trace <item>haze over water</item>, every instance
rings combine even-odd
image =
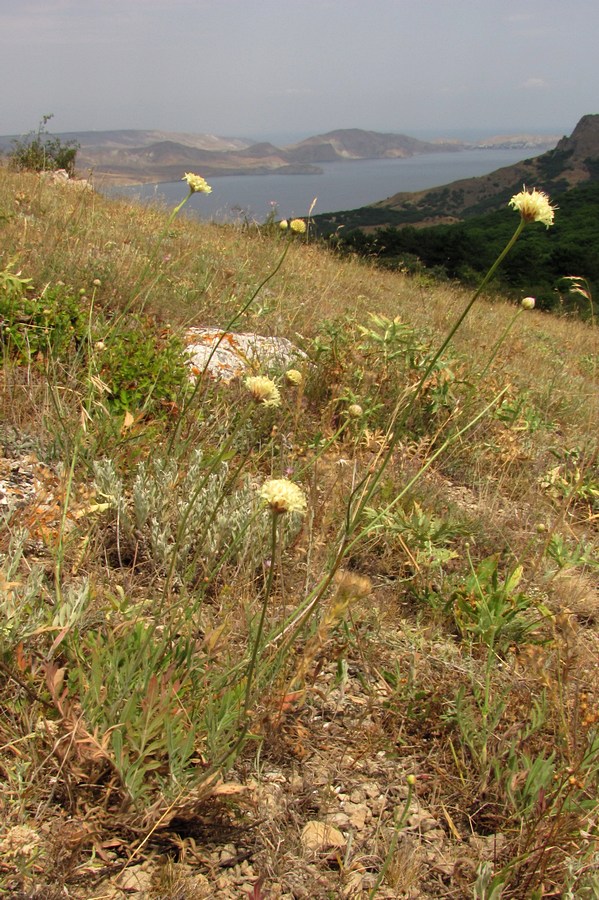
[[[382,200],[398,192],[419,190],[447,184],[460,179],[483,175],[535,155],[533,151],[518,149],[489,149],[417,155],[406,159],[345,161],[321,164],[323,175],[255,175],[211,176],[207,179],[212,187],[212,194],[194,194],[184,208],[185,214],[219,222],[228,222],[248,218],[262,223],[274,208],[276,217],[306,216],[313,200],[317,198],[313,214],[352,209]],[[123,195],[146,202],[155,202],[173,208],[185,195],[186,187],[180,182],[156,184],[112,187],[105,193]]]

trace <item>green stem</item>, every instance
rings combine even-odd
[[[413,776],[409,776],[408,785],[408,792],[401,815],[394,823],[394,831],[392,839],[382,867],[375,883],[368,896],[368,900],[373,900],[380,886],[384,879],[396,849],[399,837],[400,830],[405,822],[409,813],[413,791]]]
[[[203,476],[193,491],[178,524],[175,540],[172,550],[171,560],[163,589],[159,615],[161,615],[171,584],[177,560],[178,551],[185,532],[190,515],[195,503],[211,477],[221,464],[224,458],[232,446],[236,436],[247,421],[252,411],[252,406],[248,405],[237,425],[220,448]]]
[[[498,352],[519,316],[525,311],[521,307],[512,318],[506,327],[503,333],[496,343],[487,362],[478,377],[478,382],[482,381],[492,364],[497,355]]]
[[[55,567],[54,579],[57,602],[57,606],[60,607],[62,603],[62,569],[64,561],[66,520],[68,512],[74,477],[74,472],[78,455],[79,445],[79,432],[75,440],[62,506],[61,518],[59,528],[58,542]]]
[[[402,428],[409,416],[422,392],[425,383],[440,358],[451,342],[475,303],[503,260],[514,246],[526,224],[522,217],[515,231],[508,243],[487,272],[468,303],[452,327],[444,340],[428,364],[409,402],[393,425],[393,430],[387,450],[380,465],[373,476],[366,475],[354,490],[348,504],[346,520],[346,532],[349,538],[358,525],[364,510],[374,493],[392,457],[402,432]],[[360,499],[355,510],[352,510],[352,501],[366,484],[366,489]]]
[[[155,260],[166,235],[175,218],[190,198],[193,192],[189,191],[182,201],[173,209],[141,273],[134,284],[131,297],[109,328],[106,333],[106,339],[114,332],[131,307],[138,295],[138,288],[143,282],[152,264]],[[161,276],[160,273],[154,280],[151,286],[152,287],[157,283]]]
[[[340,544],[331,563],[327,566],[326,573],[301,604],[274,634],[269,635],[266,647],[270,647],[274,644],[282,640],[278,652],[283,657],[291,648],[314,610],[326,593],[344,559],[376,525],[412,488],[437,458],[452,444],[483,418],[494,405],[501,400],[508,388],[504,388],[477,416],[455,434],[450,435],[392,501],[374,517],[362,531],[352,537],[347,532],[343,534]]]
[[[271,542],[271,555],[269,572],[265,588],[265,593],[258,626],[246,677],[246,687],[243,711],[244,718],[247,719],[250,705],[252,684],[262,637],[268,604],[271,596],[274,575],[277,544],[278,524],[279,514],[273,512],[272,517]]]
[[[167,452],[171,454],[188,410],[195,398],[203,383],[203,379],[212,359],[229,331],[249,308],[265,285],[278,273],[285,259],[290,247],[290,242],[288,242],[283,253],[272,271],[260,282],[244,305],[239,309],[225,325],[220,336],[212,347],[201,373],[197,376],[195,385],[188,399],[184,401],[172,435],[170,439]]]

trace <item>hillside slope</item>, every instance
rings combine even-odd
[[[488,175],[456,181],[449,184],[417,192],[402,192],[364,208],[315,217],[319,229],[330,231],[340,226],[347,228],[410,224],[417,225],[448,224],[504,207],[512,195],[522,188],[523,184],[540,187],[554,195],[586,182],[599,178],[599,115],[586,115],[578,123],[571,136],[562,138],[554,149],[538,156],[495,171]]]
[[[253,142],[245,139],[224,137],[206,134],[172,133],[160,131],[126,130],[63,133],[56,136],[61,141],[79,143],[78,166],[80,171],[92,171],[104,182],[140,183],[179,180],[178,168],[197,166],[205,176],[240,174],[316,174],[320,172],[319,163],[364,159],[404,158],[419,153],[457,152],[470,147],[536,147],[552,145],[555,140],[549,136],[512,135],[493,138],[473,144],[457,141],[423,141],[400,134],[386,134],[354,128],[337,130],[314,136],[288,146],[278,147],[268,142]],[[0,152],[9,153],[16,140],[23,140],[23,136],[0,136]]]
[[[599,608],[598,331],[582,323],[406,274],[379,270],[365,260],[338,258],[301,231],[207,224],[95,194],[88,186],[0,168],[0,837],[0,893],[22,900],[95,900],[124,897],[237,900],[241,897],[466,900],[476,896],[593,898],[599,885]],[[220,378],[187,359],[188,328],[215,326],[224,345],[235,348],[237,332],[289,338],[298,349],[293,369],[266,355],[249,359],[243,376]],[[524,229],[547,239],[547,230],[535,222]]]

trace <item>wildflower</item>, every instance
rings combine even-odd
[[[521,307],[526,310],[530,310],[534,309],[536,301],[534,297],[526,297],[521,300]]]
[[[270,508],[274,514],[280,514],[288,512],[304,514],[307,507],[307,501],[304,493],[297,485],[285,478],[279,479],[271,479],[264,483],[260,491],[260,497]]]
[[[288,221],[284,218],[279,224],[279,228],[283,231],[285,231],[288,229],[289,225]]]
[[[304,234],[306,231],[306,223],[301,219],[292,219],[289,225],[290,229],[294,232],[298,234]]]
[[[349,406],[347,411],[349,418],[360,418],[363,414],[363,408],[359,404],[355,403]]]
[[[182,180],[186,181],[189,187],[191,193],[199,192],[204,193],[211,193],[212,189],[201,176],[191,173],[185,173],[185,174]]]
[[[524,185],[522,191],[512,197],[508,204],[516,210],[520,212],[521,217],[524,222],[540,222],[548,227],[553,224],[554,218],[555,207],[551,205],[549,198],[544,192],[534,189],[529,192]]]
[[[98,278],[97,278],[93,280],[93,284],[96,288],[97,287],[101,286],[102,283],[100,279]]]
[[[303,379],[302,373],[295,369],[289,369],[285,374],[285,378],[289,384],[297,386],[301,384]]]
[[[100,340],[99,340],[95,342],[94,346],[96,350],[100,352],[105,350],[106,349],[106,345],[104,341]]]
[[[280,393],[275,383],[267,377],[263,376],[252,376],[246,378],[244,383],[247,388],[256,402],[260,403],[268,407],[278,407],[280,404]]]

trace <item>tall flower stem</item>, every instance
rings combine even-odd
[[[365,508],[370,501],[394,453],[402,432],[403,427],[422,392],[425,383],[438,361],[449,345],[475,303],[501,263],[516,243],[526,224],[526,220],[521,217],[515,232],[486,274],[469,301],[425,369],[409,402],[394,422],[387,449],[379,466],[372,476],[366,475],[355,488],[348,504],[345,529],[348,541],[358,525]],[[352,502],[361,490],[362,494],[357,504],[354,508]]]
[[[138,277],[133,287],[131,296],[129,300],[111,325],[106,334],[107,338],[111,332],[116,330],[119,324],[126,315],[138,296],[138,288],[143,282],[149,270],[156,258],[164,240],[173,222],[181,210],[189,200],[193,192],[190,188],[188,193],[180,203],[173,209],[152,250],[147,260],[141,273]],[[161,276],[159,275],[152,283],[151,288],[157,283]]]
[[[368,895],[368,900],[374,900],[379,888],[383,881],[396,850],[400,832],[404,825],[410,812],[415,781],[415,777],[411,775],[407,779],[408,791],[400,817],[395,816],[393,836],[390,843],[389,848],[382,866],[375,883]]]
[[[250,660],[248,666],[246,677],[246,685],[243,711],[244,719],[248,716],[251,698],[251,690],[261,642],[267,610],[271,594],[274,577],[278,530],[278,521],[281,514],[272,511],[271,538],[271,552],[270,565],[267,578],[260,617]]]
[[[477,380],[480,382],[484,378],[496,357],[501,347],[505,341],[509,333],[517,320],[525,311],[524,309],[520,308],[508,323],[502,334],[495,344],[487,361],[483,369],[478,376]]]
[[[289,250],[290,242],[288,241],[282,254],[275,266],[261,281],[254,290],[244,305],[238,309],[225,325],[219,337],[213,345],[202,370],[197,377],[192,391],[183,404],[168,445],[168,454],[172,453],[186,415],[202,386],[204,377],[213,358],[226,335],[250,307],[266,284],[275,277],[283,264]]]

